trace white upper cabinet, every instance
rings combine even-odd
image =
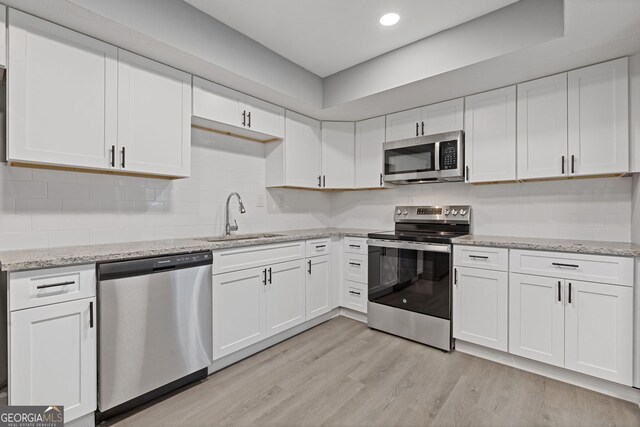
[[[462,130],[464,126],[464,99],[461,98],[422,107],[421,112],[421,119],[424,124],[424,130],[421,129],[421,135],[427,135]]]
[[[273,142],[266,145],[266,186],[271,187],[283,187],[320,188],[322,183],[321,176],[321,155],[320,122],[305,116],[286,110],[285,137],[284,141]]]
[[[129,52],[119,49],[118,76],[118,135],[120,168],[125,171],[181,177],[189,176],[190,171],[191,103],[191,79],[189,74]]]
[[[405,139],[419,136],[421,129],[421,111],[420,107],[415,109],[394,113],[386,116],[386,142]]]
[[[467,168],[466,178],[468,182],[512,181],[516,179],[516,87],[512,86],[500,89],[482,93],[465,98],[465,112],[464,116],[465,126],[465,161]]]
[[[211,127],[224,132],[228,132],[259,141],[265,142],[284,138],[285,118],[285,109],[223,86],[197,77],[193,77],[193,114],[195,118],[194,123],[201,126]]]
[[[11,9],[9,13],[9,71],[7,80],[8,140],[7,161],[24,162],[98,169],[109,169],[111,150],[117,146],[117,87],[118,81],[117,48],[81,34],[24,13]]]
[[[568,72],[568,111],[569,167],[572,175],[592,175],[608,173],[623,173],[629,171],[629,128],[628,105],[629,101],[628,84],[628,62],[626,57]]]
[[[6,21],[7,7],[0,5],[0,66],[6,68],[7,64],[7,48],[6,44],[7,40],[6,33]]]
[[[567,294],[567,303],[565,313],[565,368],[631,386],[632,382],[633,358],[633,287],[576,281],[566,281],[571,284],[566,289],[572,295]]]
[[[528,179],[567,176],[569,172],[567,161],[567,73],[551,76],[517,85],[517,173],[518,179]]]
[[[375,188],[384,186],[383,175],[384,171],[383,144],[385,141],[385,117],[378,117],[358,122],[355,125],[355,188]]]
[[[386,116],[386,141],[392,141],[433,134],[454,131],[463,129],[464,100],[461,98],[423,107],[391,114]]]
[[[322,188],[345,189],[353,188],[355,184],[355,175],[354,171],[355,159],[354,122],[322,122]]]

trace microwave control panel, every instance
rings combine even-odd
[[[440,142],[440,170],[446,170],[457,169],[458,165],[457,140],[453,140],[449,141],[444,141]]]

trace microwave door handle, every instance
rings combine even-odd
[[[439,171],[441,170],[440,159],[440,142],[437,142],[433,145],[435,145],[434,155],[435,159],[434,161],[435,165],[435,171]]]

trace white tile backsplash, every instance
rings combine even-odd
[[[240,192],[248,212],[240,216],[236,199],[232,200],[232,215],[237,221],[242,233],[334,226],[391,230],[393,226],[393,206],[400,204],[472,204],[472,232],[482,234],[630,241],[632,178],[610,178],[475,186],[462,183],[402,186],[390,190],[328,193],[285,189],[265,189],[264,145],[200,131],[193,131],[191,179],[172,180],[10,167],[0,163],[0,249],[11,249],[204,236],[224,233],[224,208],[227,195],[232,191]]]

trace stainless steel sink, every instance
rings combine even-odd
[[[260,233],[256,234],[233,235],[227,236],[216,236],[196,239],[208,242],[236,241],[234,240],[248,240],[266,238],[280,237],[284,235],[281,234]]]

